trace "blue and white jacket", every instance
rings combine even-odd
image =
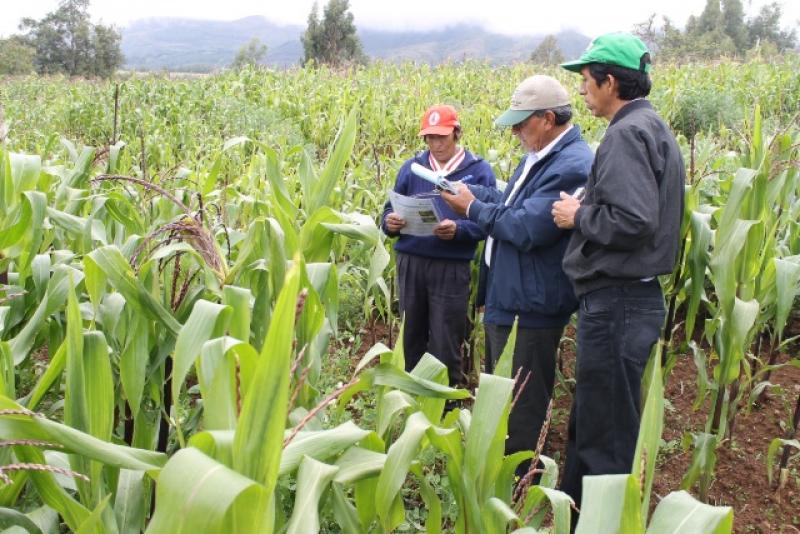
[[[491,268],[481,274],[485,282],[485,323],[506,326],[512,325],[515,315],[520,317],[519,327],[527,328],[557,328],[566,324],[578,304],[571,284],[562,267],[562,261],[572,231],[559,229],[555,224],[551,212],[553,203],[560,198],[561,190],[570,193],[585,184],[592,165],[593,153],[581,136],[577,126],[573,126],[549,153],[531,167],[527,179],[507,207],[504,203],[524,169],[524,157],[503,193],[492,187],[469,186],[476,199],[470,204],[468,217],[480,230],[493,238]],[[482,262],[482,270],[487,266]]]

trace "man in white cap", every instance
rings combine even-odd
[[[513,358],[513,373],[521,369],[522,379],[530,372],[530,377],[510,416],[506,453],[534,449],[546,415],[554,383],[557,350],[564,328],[578,304],[561,264],[571,232],[557,227],[551,215],[552,204],[563,190],[573,192],[585,184],[591,165],[593,154],[581,136],[578,127],[569,123],[572,115],[569,95],[557,80],[549,76],[537,75],[528,78],[518,85],[512,96],[510,108],[494,121],[497,126],[510,126],[527,153],[518,166],[504,192],[485,187],[459,185],[458,194],[442,194],[442,198],[458,213],[462,213],[488,235],[482,266],[486,272],[485,295],[486,367],[491,372],[505,345],[516,317],[519,323]]]

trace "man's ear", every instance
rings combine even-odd
[[[618,87],[618,81],[613,74],[607,74],[608,90],[615,96],[619,94]]]

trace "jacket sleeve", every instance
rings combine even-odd
[[[536,247],[552,245],[560,239],[566,231],[558,228],[555,224],[551,212],[553,203],[560,198],[560,192],[572,190],[586,183],[586,174],[574,166],[570,168],[564,168],[562,172],[548,176],[522,203],[515,206],[506,206],[501,203],[487,203],[477,200],[473,202],[470,208],[470,219],[476,222],[480,228],[495,239],[509,242],[520,251],[528,251]],[[524,186],[518,194],[526,194],[528,188]]]
[[[407,195],[408,183],[408,171],[412,160],[409,160],[403,165],[398,173],[393,190],[398,193],[405,195]],[[381,219],[381,228],[386,235],[390,237],[396,237],[400,235],[400,232],[390,232],[386,225],[386,216],[394,211],[389,200],[384,203],[384,208]]]
[[[657,180],[651,164],[647,142],[638,131],[629,128],[615,131],[608,135],[598,151],[591,202],[579,208],[575,216],[575,225],[586,239],[603,246],[620,250],[633,250],[639,247],[654,235],[659,224],[659,192]]]
[[[466,218],[455,220],[457,226],[455,239],[459,241],[478,241],[485,239],[486,235],[478,226],[476,223]],[[479,168],[476,183],[469,186],[471,191],[476,186],[489,191],[494,191],[500,193],[496,188],[496,179],[490,165],[486,162],[482,161]]]

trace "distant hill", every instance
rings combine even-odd
[[[300,37],[305,28],[298,25],[278,25],[258,15],[232,21],[218,21],[172,18],[156,18],[139,20],[122,29],[122,50],[126,60],[126,68],[138,70],[209,71],[229,65],[240,47],[255,36],[268,46],[265,64],[282,67],[300,64],[303,54]],[[498,64],[526,60],[537,45],[544,39],[545,35],[513,36],[491,33],[474,25],[457,25],[433,32],[394,32],[363,29],[358,32],[368,57],[396,61],[412,61],[434,64],[449,60],[479,59]],[[584,50],[591,39],[575,31],[563,31],[555,35],[566,58],[576,56]]]

